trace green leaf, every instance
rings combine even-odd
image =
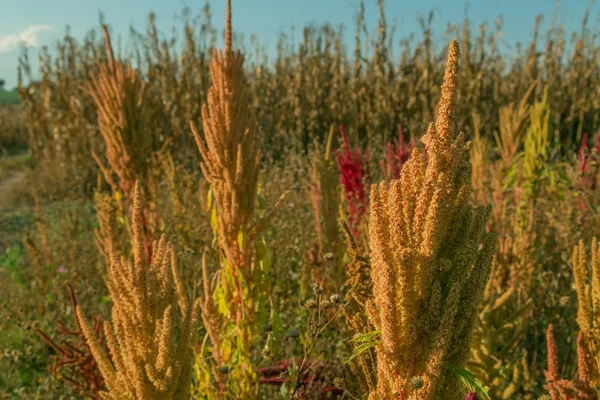
[[[271,272],[272,260],[273,256],[271,252],[266,243],[265,239],[261,237],[258,243],[258,258],[260,267],[262,274],[267,275]]]
[[[380,344],[380,330],[375,330],[353,338],[348,342],[358,344],[353,350],[352,354],[342,361],[346,364],[364,352]]]
[[[480,396],[484,399],[491,400],[489,393],[489,387],[483,385],[476,375],[469,371],[465,369],[453,366],[449,366],[448,369],[454,373],[468,390],[476,392]]]
[[[247,240],[247,236],[241,229],[238,233],[237,240],[240,250],[244,250],[246,246]]]
[[[212,208],[211,217],[211,224],[215,232],[217,231],[218,223],[218,218],[216,206]]]
[[[210,186],[207,192],[207,204],[206,209],[207,211],[211,209],[213,206],[213,191],[212,186]]]
[[[228,315],[230,310],[229,305],[228,297],[225,289],[223,285],[220,285],[215,289],[214,296],[217,304],[217,308],[220,314],[224,315]]]
[[[289,392],[289,390],[286,382],[284,382],[280,387],[280,394],[283,399],[288,398]]]
[[[266,209],[267,205],[267,203],[266,199],[262,196],[257,194],[258,206],[259,210],[263,210]]]

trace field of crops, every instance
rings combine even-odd
[[[19,104],[0,105],[0,399],[347,399],[351,400],[598,399],[600,391],[600,242],[600,97],[600,40],[584,14],[580,31],[571,33],[553,21],[545,33],[535,20],[533,40],[508,54],[500,52],[501,19],[494,25],[448,24],[441,49],[432,40],[433,14],[421,21],[421,33],[394,40],[381,1],[378,31],[367,33],[363,6],[355,17],[353,48],[346,48],[341,31],[328,25],[305,28],[299,44],[282,35],[275,60],[269,62],[258,42],[251,49],[240,46],[228,0],[224,46],[220,49],[208,5],[199,19],[186,13],[183,42],[159,36],[152,14],[144,33],[132,32],[128,52],[118,52],[106,24],[79,41],[68,34],[52,50],[43,52],[35,72],[25,51],[19,63]]]

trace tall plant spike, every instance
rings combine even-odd
[[[242,268],[249,268],[251,253],[248,249],[243,249],[239,242],[239,235],[251,235],[253,226],[252,222],[256,199],[260,161],[259,136],[254,122],[249,116],[249,104],[248,91],[244,76],[242,52],[232,50],[231,13],[230,0],[227,1],[227,19],[225,37],[225,52],[214,49],[210,69],[213,84],[208,93],[207,103],[202,106],[202,120],[203,134],[199,131],[194,123],[190,122],[202,159],[201,168],[204,176],[211,186],[215,201],[218,222],[216,228],[221,246],[230,265]]]
[[[256,398],[258,386],[251,359],[251,346],[259,328],[260,309],[264,308],[266,303],[265,295],[268,291],[268,270],[257,249],[259,228],[255,214],[261,154],[259,148],[260,140],[257,128],[249,113],[251,104],[243,66],[244,58],[240,51],[232,49],[231,4],[228,0],[226,10],[225,51],[214,49],[210,67],[212,85],[208,91],[206,104],[201,109],[202,133],[192,121],[190,125],[202,157],[201,170],[210,187],[211,209],[211,220],[216,240],[219,268],[214,293],[209,281],[207,266],[203,264],[203,278],[205,285],[205,300],[202,304],[202,317],[205,322],[212,347],[213,359],[200,366],[197,377],[202,389],[203,382],[214,380],[219,388],[216,397],[223,397],[227,389],[222,388],[223,375],[219,372],[220,368],[228,368],[227,379],[235,398],[244,399]]]
[[[431,125],[423,141],[426,146],[426,157],[416,148],[402,170],[399,179],[372,185],[369,224],[373,290],[373,306],[367,308],[371,322],[381,333],[381,344],[377,349],[377,390],[370,394],[370,399],[389,399],[400,393],[406,399],[415,392],[410,383],[417,376],[424,381],[418,393],[419,399],[459,399],[465,396],[454,370],[463,367],[469,355],[470,341],[479,303],[489,277],[495,244],[495,235],[484,233],[490,207],[474,208],[470,205],[471,191],[471,171],[468,156],[469,146],[463,134],[457,134],[454,129],[459,51],[458,42],[452,41],[449,46],[448,59],[436,123]]]
[[[193,359],[192,343],[199,311],[199,302],[190,307],[181,286],[172,248],[163,237],[154,246],[155,250],[151,261],[147,263],[143,245],[141,188],[137,183],[134,188],[134,199],[131,221],[133,228],[133,261],[127,260],[112,251],[107,283],[112,303],[112,323],[104,322],[104,333],[109,351],[108,355],[96,340],[96,336],[79,306],[76,311],[78,320],[87,342],[103,376],[108,392],[101,394],[106,399],[129,399],[133,400],[152,399],[188,399]]]
[[[98,73],[90,77],[90,81],[86,88],[93,99],[97,108],[99,130],[106,147],[105,155],[110,167],[105,166],[96,154],[92,153],[106,180],[111,186],[114,192],[120,189],[127,197],[136,180],[145,179],[149,169],[147,156],[151,151],[152,141],[148,131],[149,109],[144,103],[146,84],[129,62],[125,63],[115,60],[110,37],[107,27],[102,24],[108,61],[98,65]],[[118,178],[118,182],[114,181],[114,173]]]
[[[548,356],[548,365],[544,373],[546,380],[544,387],[552,400],[564,400],[568,399],[587,400],[595,399],[597,397],[592,395],[592,390],[590,384],[590,373],[588,363],[589,356],[584,339],[583,333],[580,331],[577,338],[578,378],[571,380],[565,379],[560,376],[560,367],[558,361],[558,347],[554,335],[553,326],[551,323],[546,330],[546,337]]]
[[[573,272],[578,301],[578,305],[577,322],[583,334],[586,346],[589,352],[589,372],[591,385],[597,388],[600,383],[600,335],[599,331],[600,327],[600,244],[594,237],[591,244],[591,256],[589,260],[582,240],[574,249],[572,258]]]

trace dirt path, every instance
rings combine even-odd
[[[12,244],[16,243],[22,239],[23,229],[30,217],[31,211],[31,206],[27,200],[28,196],[27,178],[29,162],[27,157],[20,155],[5,157],[0,158],[0,259],[6,248]]]
[[[17,170],[10,173],[6,174],[7,175],[4,179],[0,180],[0,212],[7,210],[11,208],[15,205],[14,203],[16,199],[15,197],[17,193],[22,191],[23,187],[23,181],[26,177],[26,171],[22,170]]]
[[[11,155],[5,154],[0,155],[0,213],[14,207],[18,207],[23,199],[23,195],[27,193],[28,189],[26,181],[28,169],[31,164],[29,155],[24,151],[20,151]]]

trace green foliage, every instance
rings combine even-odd
[[[355,344],[353,347],[353,351],[351,355],[342,361],[346,364],[364,352],[380,344],[380,336],[381,332],[379,330],[375,330],[364,334],[353,337],[349,342]]]
[[[17,246],[11,246],[5,250],[4,254],[0,256],[0,270],[4,270],[17,285],[23,287],[25,283],[25,279],[21,270],[22,266],[22,251],[21,247]]]
[[[0,89],[0,105],[5,104],[19,104],[20,102],[18,91],[15,89],[11,91],[7,91],[1,88]]]
[[[489,393],[489,388],[481,383],[477,376],[471,372],[465,369],[458,368],[450,366],[449,368],[460,380],[467,389],[471,392],[475,392],[485,400],[491,400]]]

